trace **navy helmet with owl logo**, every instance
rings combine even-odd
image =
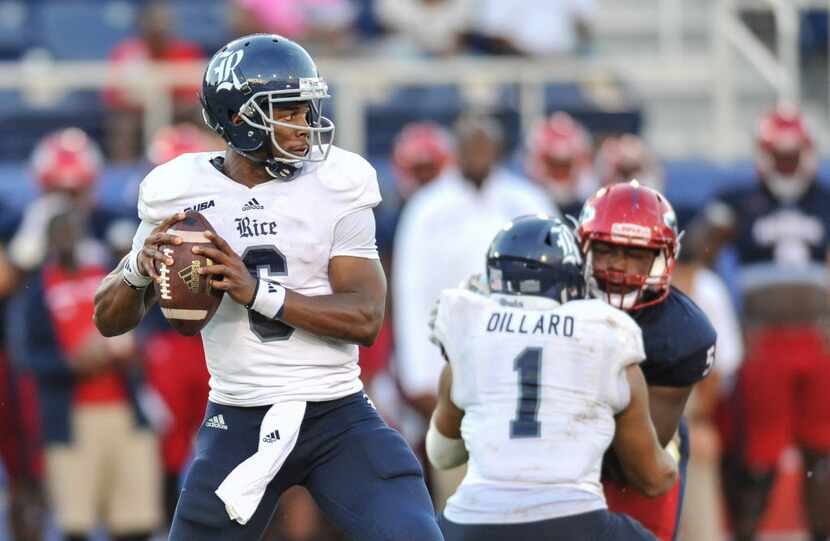
[[[208,126],[222,136],[232,150],[257,163],[262,163],[270,175],[276,178],[289,179],[294,177],[306,161],[322,161],[326,159],[334,136],[334,123],[322,114],[322,100],[329,98],[327,83],[320,77],[312,57],[298,44],[281,36],[270,34],[256,34],[239,38],[229,43],[213,56],[207,66],[203,80],[201,98],[204,119]],[[308,145],[302,152],[281,146],[274,132],[279,127],[307,131]],[[276,119],[275,110],[305,102],[309,107],[306,127]]]
[[[581,254],[575,235],[567,224],[546,215],[526,215],[514,219],[502,228],[492,242],[488,251],[486,263],[488,284],[491,292],[515,295],[531,295],[548,297],[561,303],[584,297],[584,283]]]

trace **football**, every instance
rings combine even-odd
[[[203,214],[192,212],[187,214],[184,220],[175,224],[168,232],[181,237],[183,242],[177,245],[161,245],[162,252],[171,257],[174,261],[171,266],[160,264],[159,269],[160,281],[156,286],[158,290],[160,307],[163,314],[172,327],[182,334],[188,336],[197,334],[210,320],[219,306],[223,291],[209,287],[208,275],[199,275],[199,269],[214,263],[203,255],[192,253],[192,247],[212,243],[204,234],[208,231],[216,233]]]

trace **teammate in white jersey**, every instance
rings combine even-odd
[[[600,479],[602,457],[612,444],[632,485],[653,496],[670,489],[678,475],[676,461],[660,447],[650,418],[645,383],[639,364],[645,357],[640,329],[628,315],[598,300],[582,300],[584,290],[579,249],[571,230],[560,221],[541,216],[525,216],[511,221],[494,239],[487,256],[488,295],[466,289],[444,290],[437,304],[433,335],[447,359],[427,440],[428,459],[440,469],[468,463],[467,475],[444,509],[441,526],[447,541],[534,539],[650,540],[657,539],[629,516],[608,513]]]
[[[211,389],[204,423],[197,437],[195,459],[185,481],[169,537],[174,540],[259,540],[273,515],[280,494],[293,484],[305,485],[326,514],[353,539],[432,541],[442,539],[419,464],[399,434],[384,424],[363,392],[359,377],[357,344],[371,345],[379,330],[384,312],[386,284],[377,254],[372,208],[381,201],[375,171],[363,158],[331,145],[335,125],[321,113],[322,100],[330,97],[312,59],[301,46],[280,36],[259,34],[234,40],[214,55],[207,67],[201,92],[205,122],[226,140],[227,152],[188,154],[155,169],[142,182],[138,206],[141,224],[131,253],[102,284],[96,296],[96,322],[103,335],[116,335],[135,327],[156,298],[153,279],[158,279],[157,265],[166,259],[158,246],[181,241],[166,231],[191,209],[203,213],[216,230],[209,245],[193,249],[216,263],[199,271],[210,275],[211,286],[226,292],[217,313],[202,332]]]

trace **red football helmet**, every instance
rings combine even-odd
[[[397,136],[393,152],[393,162],[400,192],[404,198],[408,197],[420,188],[438,177],[453,160],[453,144],[451,135],[441,126],[432,122],[409,123]]]
[[[91,140],[85,132],[78,128],[67,128],[46,136],[40,141],[33,152],[31,162],[33,173],[39,184],[42,191],[47,192],[62,190],[78,191],[91,187],[99,175],[102,165],[102,156],[97,144]]]
[[[212,149],[205,134],[195,126],[185,123],[172,126],[166,126],[158,130],[147,150],[147,158],[153,165],[157,166],[167,162],[185,153],[204,152]]]
[[[624,134],[618,137],[610,137],[605,140],[597,153],[596,170],[602,185],[606,186],[617,183],[629,181],[636,178],[640,183],[659,191],[663,184],[662,173],[652,154],[642,139],[634,134]]]
[[[576,182],[584,169],[590,166],[590,138],[586,130],[568,114],[564,112],[557,112],[533,129],[529,139],[528,169],[532,177],[538,181],[557,184],[561,183],[572,184]]]
[[[782,105],[763,118],[760,124],[757,140],[757,154],[756,166],[760,177],[773,194],[780,199],[791,201],[799,198],[814,181],[817,169],[817,159],[812,138],[800,112],[792,106]]]
[[[584,271],[589,293],[594,297],[605,299],[609,304],[627,311],[640,309],[663,301],[670,291],[670,282],[680,245],[675,213],[668,200],[655,190],[641,185],[636,180],[628,183],[620,183],[602,188],[584,204],[580,217],[577,232],[585,260]],[[632,248],[650,248],[657,252],[646,275],[597,269],[593,268],[592,244],[596,241]],[[607,291],[606,284],[633,289],[626,293],[612,293]]]

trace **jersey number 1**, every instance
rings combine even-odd
[[[275,246],[254,246],[246,249],[242,256],[242,260],[253,277],[260,279],[266,277],[275,278],[287,275],[287,265],[285,256]],[[252,310],[248,310],[249,325],[253,333],[263,342],[281,341],[289,339],[294,332],[294,328],[278,320],[272,319]],[[265,282],[261,282],[260,287],[266,286]]]
[[[516,417],[510,421],[510,438],[530,438],[541,437],[541,424],[538,420],[538,414],[541,396],[540,383],[542,352],[542,348],[532,347],[523,350],[514,361],[514,371],[518,371],[519,396]]]

